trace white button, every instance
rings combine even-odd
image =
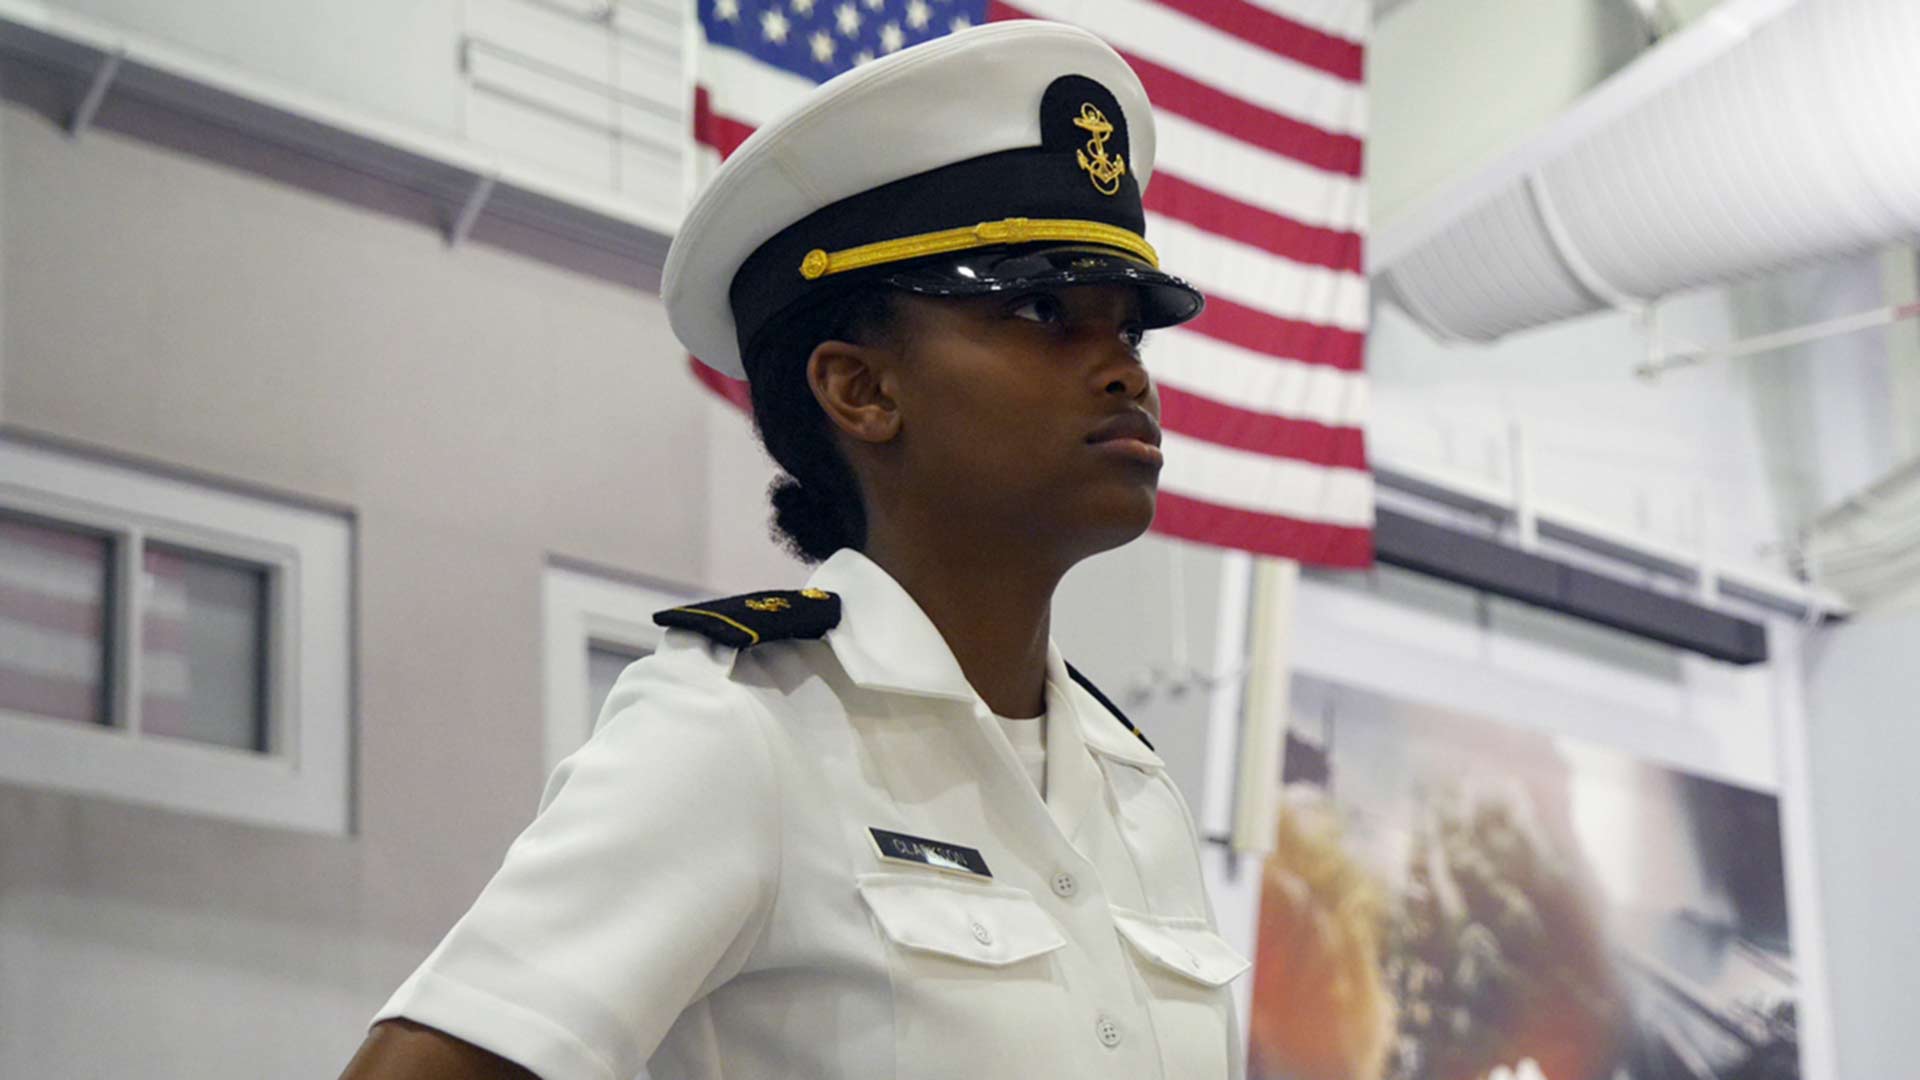
[[[1096,1034],[1103,1045],[1109,1048],[1115,1048],[1121,1041],[1121,1033],[1117,1023],[1108,1017],[1102,1016],[1096,1021]]]
[[[1052,879],[1052,888],[1056,895],[1062,898],[1071,898],[1077,892],[1077,884],[1075,878],[1068,872],[1062,871],[1055,874]]]
[[[975,940],[984,945],[991,944],[994,939],[987,926],[975,920],[971,925],[971,930]]]

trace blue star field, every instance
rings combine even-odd
[[[770,65],[819,83],[866,61],[984,21],[988,0],[700,0],[697,11],[706,37],[712,44],[736,49]]]

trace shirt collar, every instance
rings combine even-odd
[[[1071,703],[1081,737],[1088,749],[1103,756],[1144,768],[1164,768],[1164,761],[1101,702],[1071,678],[1061,654],[1050,640],[1047,663],[1049,683],[1059,688]]]
[[[862,688],[972,702],[980,701],[941,634],[907,591],[876,563],[857,550],[843,547],[818,567],[806,584],[838,594],[842,603],[842,621],[825,636],[849,678]],[[1164,763],[1098,701],[1070,678],[1058,648],[1049,640],[1046,672],[1050,686],[1068,697],[1077,729],[1089,750],[1141,767],[1162,768]]]
[[[978,698],[941,634],[910,595],[882,568],[856,549],[842,548],[820,565],[808,581],[808,586],[838,593],[842,604],[841,622],[825,636],[850,679],[863,688],[971,701]]]

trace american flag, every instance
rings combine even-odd
[[[1164,534],[1318,565],[1363,566],[1372,562],[1372,483],[1363,442],[1368,389],[1363,367],[1369,293],[1361,259],[1366,211],[1362,161],[1366,109],[1363,64],[1370,0],[936,0],[700,0],[694,134],[705,176],[752,133],[820,82],[881,55],[984,21],[1036,17],[1080,25],[1105,38],[1136,70],[1154,105],[1160,150],[1145,199],[1149,236],[1165,266],[1208,294],[1208,309],[1190,324],[1153,333],[1145,355],[1162,395],[1166,459],[1154,529]],[[695,361],[694,371],[708,387],[743,405],[745,388]]]

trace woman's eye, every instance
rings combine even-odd
[[[1063,321],[1064,311],[1058,299],[1048,294],[1038,294],[1021,299],[1009,311],[1016,317],[1044,324],[1055,324]]]
[[[1142,347],[1146,338],[1146,332],[1143,327],[1136,325],[1131,325],[1121,329],[1121,337],[1130,349],[1137,351]]]

